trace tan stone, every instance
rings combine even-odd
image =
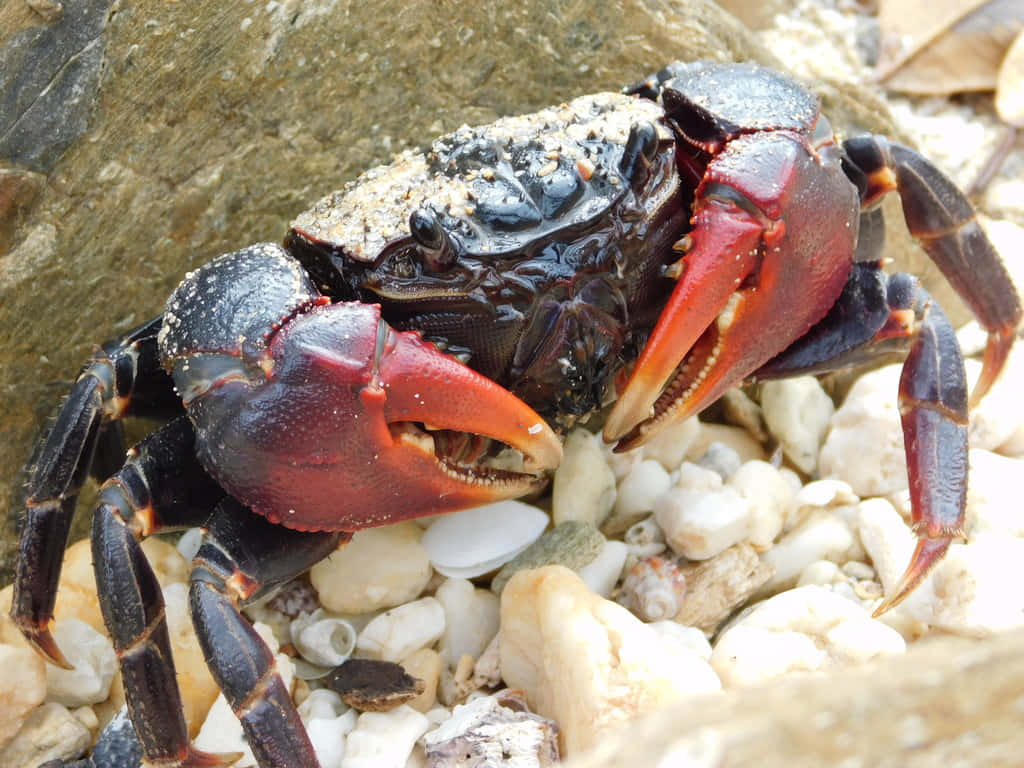
[[[423,692],[406,704],[421,713],[425,713],[435,706],[437,699],[437,690],[441,672],[441,659],[439,654],[431,649],[423,648],[414,652],[400,662],[402,667],[411,675],[423,681],[425,685]]]
[[[0,748],[7,744],[15,735],[31,712],[43,702],[46,694],[46,680],[45,665],[41,657],[30,649],[0,644],[0,669],[3,673],[0,677]]]

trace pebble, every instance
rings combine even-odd
[[[417,524],[408,521],[382,527],[367,529],[357,532],[350,542],[314,566],[310,572],[310,579],[318,594],[323,607],[332,612],[342,614],[359,614],[390,608],[418,597],[431,577],[432,571],[427,551],[421,541],[424,532]]]
[[[556,721],[561,729],[560,743],[563,756],[570,757],[604,739],[611,728],[621,727],[638,715],[655,710],[685,694],[718,690],[720,683],[705,660],[661,639],[660,635],[619,605],[593,594],[575,573],[561,566],[547,566],[514,575],[503,592],[500,651],[502,675],[509,687],[523,689],[533,710]]]
[[[580,427],[569,432],[563,445],[563,460],[554,476],[552,488],[552,520],[556,526],[566,521],[575,520],[586,522],[598,529],[608,516],[615,502],[617,493],[615,474],[604,458],[603,440],[600,436]]]
[[[773,567],[764,561],[749,543],[740,543],[707,560],[681,566],[681,573],[689,587],[673,620],[680,624],[697,628],[709,634],[713,633],[737,608],[743,605],[769,580],[773,573]]]
[[[781,532],[785,517],[793,501],[794,494],[791,484],[781,472],[769,463],[757,460],[745,462],[737,469],[729,479],[729,484],[747,501],[749,512],[749,521],[747,535],[747,541],[758,549],[768,549]]]
[[[497,632],[499,627],[499,598],[490,591],[476,588],[470,581],[463,579],[448,579],[436,589],[435,597],[443,607],[445,618],[445,627],[438,646],[441,659],[450,666],[454,666],[464,654],[477,659]]]
[[[835,479],[825,479],[811,482],[801,488],[797,488],[788,512],[785,516],[783,530],[789,532],[820,511],[840,508],[856,505],[860,500],[848,483]]]
[[[605,538],[600,532],[587,523],[579,521],[568,521],[545,533],[525,550],[504,566],[492,580],[490,590],[499,596],[509,579],[517,572],[546,565],[559,564],[576,571],[594,561],[602,552],[605,546]]]
[[[431,768],[483,768],[487,766],[515,766],[519,768],[553,768],[559,764],[558,727],[555,722],[526,711],[526,703],[509,691],[496,695],[480,697],[464,705],[456,706],[449,718],[423,736],[427,760]]]
[[[423,535],[422,542],[435,569],[444,576],[455,578],[474,578],[501,567],[522,552],[539,537],[549,523],[548,515],[536,507],[517,501],[504,501],[442,516],[436,519]]]
[[[355,711],[346,706],[336,692],[325,689],[317,689],[310,692],[306,698],[297,708],[314,748],[321,768],[341,768],[344,755],[347,734],[355,728],[357,715]]]
[[[971,447],[999,452],[1024,426],[1024,404],[1020,395],[1024,390],[1024,353],[1018,344],[1013,348],[999,377],[984,398],[970,413],[969,439]],[[982,367],[979,361],[969,359],[965,361],[969,386],[973,387],[978,378]]]
[[[0,766],[15,768],[33,768],[51,760],[72,760],[83,755],[92,742],[92,733],[64,706],[55,702],[48,702],[32,711],[16,734],[0,752]]]
[[[394,608],[374,618],[358,635],[356,646],[363,655],[380,660],[398,662],[418,649],[430,646],[440,638],[445,630],[445,612],[441,603],[433,597],[425,597]]]
[[[708,559],[746,538],[751,528],[751,506],[733,487],[725,486],[713,491],[702,491],[676,487],[661,496],[654,505],[654,516],[672,550],[690,559]]]
[[[41,657],[31,649],[0,644],[0,669],[4,670],[0,678],[0,748],[10,741],[22,726],[29,714],[45,700],[47,688],[46,667]]]
[[[889,365],[865,374],[853,384],[844,402],[831,419],[829,432],[819,455],[819,471],[822,476],[840,477],[849,484],[853,492],[861,497],[882,496],[908,488],[903,438],[897,403],[898,386],[902,365]]]
[[[713,471],[724,480],[728,480],[740,468],[742,461],[738,453],[731,447],[723,443],[715,441],[709,445],[707,451],[698,461],[698,465]]]
[[[732,448],[740,457],[743,462],[754,460],[764,460],[766,456],[762,445],[745,430],[739,427],[709,423],[702,423],[697,437],[690,445],[685,458],[696,461],[706,454],[710,445],[715,442],[720,442]]]
[[[985,637],[995,632],[1024,625],[1024,591],[1007,587],[1024,581],[1024,540],[988,533],[980,533],[965,544],[952,543],[945,557],[919,587],[896,610],[915,620],[952,633],[976,637]],[[872,499],[862,503],[859,508],[860,536],[884,586],[889,595],[909,562],[915,543],[913,533],[893,506],[885,499]]]
[[[905,649],[905,642],[900,634],[869,615],[863,608],[823,587],[806,586],[784,592],[756,605],[723,631],[712,652],[711,663],[726,688],[753,685],[784,674],[821,671],[840,664],[863,661],[885,654],[902,653]]]
[[[638,558],[642,558],[660,554],[665,551],[667,546],[663,532],[652,515],[630,527],[625,533],[623,539],[631,554]]]
[[[440,655],[437,651],[427,648],[420,648],[401,661],[401,664],[408,674],[422,681],[424,685],[423,691],[416,697],[408,702],[409,706],[420,712],[426,713],[436,705],[438,685],[441,673],[442,663]]]
[[[687,456],[691,448],[699,439],[704,426],[695,416],[667,426],[636,451],[644,458],[657,461],[665,469],[670,472],[678,467]]]
[[[56,623],[54,631],[55,640],[74,669],[65,669],[46,663],[47,700],[71,708],[102,702],[108,698],[112,682],[118,669],[117,658],[110,639],[86,623],[75,619],[68,618]]]
[[[817,468],[819,451],[835,409],[832,399],[827,395],[815,377],[804,376],[788,379],[764,382],[761,386],[761,404],[764,420],[770,432],[778,441],[788,459],[805,474],[813,475]]]
[[[188,588],[183,582],[165,586],[163,592],[168,629],[185,716],[191,738],[196,736],[210,709],[220,692],[210,672],[196,637],[188,606]],[[123,688],[117,697],[112,696],[115,713],[123,701]],[[120,690],[121,682],[119,674],[115,683]]]
[[[793,586],[804,569],[814,561],[829,560],[839,563],[864,557],[864,552],[856,531],[856,507],[850,506],[823,510],[807,519],[803,524],[786,534],[769,550],[763,553],[762,560],[773,569],[774,573],[764,586],[764,592],[774,592]]]
[[[351,655],[355,647],[356,631],[352,624],[341,618],[327,616],[323,609],[318,609],[311,614],[303,613],[291,622],[290,629],[291,642],[302,657],[310,663],[324,667],[335,667],[346,661]]]
[[[984,533],[996,533],[1020,538],[1024,536],[1024,517],[1020,508],[1020,479],[1024,473],[1024,459],[1010,458],[982,449],[972,449],[969,454],[970,471],[968,485],[965,524],[970,535],[974,536]]]
[[[365,712],[359,715],[354,729],[348,736],[340,768],[404,768],[416,742],[430,727],[430,719],[406,704],[386,713]]]
[[[619,541],[607,540],[599,554],[589,563],[578,569],[577,573],[593,592],[607,598],[611,596],[626,564],[630,552],[627,545]]]
[[[620,518],[649,513],[653,509],[657,499],[672,485],[670,474],[657,460],[645,459],[635,465],[629,473],[621,482],[612,515]]]

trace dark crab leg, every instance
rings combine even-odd
[[[843,293],[828,315],[811,331],[755,373],[754,378],[763,379],[825,372],[892,355],[906,355],[899,387],[899,400],[911,497],[913,526],[918,542],[910,563],[897,586],[875,612],[876,617],[897,605],[914,590],[945,554],[953,538],[963,535],[968,466],[968,416],[966,375],[954,330],[942,310],[912,276],[905,274],[885,275],[878,262],[856,264]]]
[[[228,765],[236,759],[200,753],[190,747],[171,651],[161,588],[141,548],[141,539],[156,532],[184,526],[195,526],[206,520],[223,493],[195,459],[194,432],[188,420],[182,416],[146,438],[130,452],[128,462],[103,485],[93,519],[93,560],[102,613],[120,663],[128,707],[148,764],[172,767]]]
[[[179,412],[182,408],[169,379],[159,365],[156,340],[162,318],[157,318],[98,351],[79,377],[31,466],[15,581],[10,616],[29,642],[45,657],[59,666],[69,666],[52,639],[51,629],[53,609],[62,560],[78,496],[84,480],[93,468],[110,471],[123,461],[123,448],[115,421],[127,415],[157,416]],[[93,462],[98,452],[101,461]],[[121,452],[121,459],[112,458]]]
[[[260,768],[311,768],[318,765],[313,748],[288,691],[276,669],[273,654],[239,610],[240,606],[308,569],[351,537],[349,533],[296,531],[277,526],[252,513],[232,498],[227,496],[210,520],[203,543],[193,563],[190,591],[190,606],[198,638],[211,672],[245,730],[247,739]]]
[[[972,407],[984,396],[1001,371],[1013,343],[1022,312],[1019,296],[995,250],[978,223],[974,209],[961,191],[937,168],[917,152],[879,136],[863,136],[849,139],[842,144],[848,159],[843,168],[860,189],[863,206],[870,207],[891,190],[899,193],[908,230],[919,242],[988,332],[988,342],[984,357],[983,370],[969,400]]]

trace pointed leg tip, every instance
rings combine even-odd
[[[891,595],[887,596],[872,614],[872,618],[877,618],[899,605],[920,585],[945,554],[953,537],[920,538],[908,566]]]
[[[38,627],[27,627],[21,626],[21,632],[30,645],[48,662],[63,669],[71,670],[75,667],[68,661],[58,646],[48,626]]]

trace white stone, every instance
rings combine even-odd
[[[1006,457],[984,450],[972,449],[969,454],[970,467],[965,522],[968,534],[972,537],[985,533],[997,533],[1017,537],[1024,537],[1024,515],[1021,508],[1021,479],[1024,475],[1024,460]]]
[[[711,470],[720,476],[723,480],[727,480],[739,469],[743,462],[734,448],[722,442],[716,441],[710,444],[706,453],[698,460],[698,465]]]
[[[900,653],[905,650],[905,642],[899,633],[873,618],[859,605],[821,586],[806,586],[779,594],[755,606],[745,615],[722,633],[713,650],[711,663],[726,687],[752,685],[783,674],[824,670],[834,665],[866,660],[881,655]]]
[[[801,524],[811,516],[819,513],[819,511],[856,505],[860,500],[848,483],[835,479],[824,479],[826,480],[813,481],[802,487],[797,487],[789,511],[784,518],[784,531],[789,531]],[[785,476],[785,468],[780,472]]]
[[[66,707],[55,702],[48,702],[32,711],[16,734],[0,752],[0,764],[5,768],[34,768],[51,760],[73,760],[83,755],[92,742],[92,733]]]
[[[75,669],[68,670],[46,663],[47,700],[62,704],[67,707],[75,707],[102,702],[108,697],[114,676],[118,669],[117,658],[110,639],[82,621],[75,619],[66,619],[55,624],[54,636],[58,646]]]
[[[596,558],[576,572],[592,591],[605,598],[610,597],[624,569],[630,550],[628,546],[622,542],[613,540],[607,540]],[[661,549],[666,545],[662,544]]]
[[[312,691],[298,707],[299,714],[306,728],[320,764],[320,768],[341,768],[347,734],[355,728],[357,713],[345,705],[338,694],[327,689],[317,689]]]
[[[670,475],[658,461],[646,459],[637,464],[623,480],[620,484],[613,514],[617,517],[625,517],[651,511],[656,501],[671,485]]]
[[[735,489],[748,503],[750,510],[750,520],[747,539],[755,548],[764,549],[770,546],[781,531],[784,518],[792,503],[793,493],[790,483],[777,469],[767,462],[759,461],[750,461],[743,464],[730,478],[728,484]]]
[[[741,461],[762,460],[766,458],[764,450],[760,443],[743,428],[729,425],[709,423],[702,423],[700,432],[687,450],[686,459],[693,461],[697,461],[705,455],[710,445],[715,442],[720,442],[732,448],[740,456]]]
[[[445,612],[441,603],[433,597],[426,597],[394,608],[374,618],[357,637],[357,648],[364,654],[372,658],[388,661],[398,662],[420,648],[430,646],[440,638],[445,630]]]
[[[359,715],[355,728],[348,736],[340,768],[403,768],[413,749],[414,744],[430,728],[430,719],[405,704],[388,712],[382,713],[365,712]]]
[[[45,700],[47,690],[45,666],[41,656],[32,649],[0,644],[0,670],[4,670],[0,677],[0,750],[17,733],[31,712]]]
[[[350,657],[355,647],[356,631],[352,624],[341,618],[328,616],[323,609],[318,609],[311,614],[303,613],[290,623],[290,633],[292,642],[302,657],[313,664],[326,667],[334,667],[341,664]]]
[[[790,461],[804,473],[813,474],[817,468],[818,454],[835,407],[831,399],[825,392],[816,378],[809,376],[803,376],[776,381],[767,381],[761,385],[761,404],[764,420],[770,432],[776,437]]]
[[[920,622],[957,634],[980,637],[1024,624],[1024,591],[1007,587],[1024,581],[1024,540],[983,532],[966,544],[952,544],[945,557],[896,610]],[[875,498],[860,504],[860,535],[888,596],[909,564],[915,541],[912,532],[890,503]]]
[[[746,538],[751,527],[751,508],[747,501],[732,487],[726,486],[716,491],[695,491],[683,488],[674,488],[660,497],[654,507],[655,519],[664,532],[669,545],[674,551],[691,559],[708,559]]]
[[[579,520],[589,523],[597,529],[609,514],[615,502],[617,492],[615,474],[605,460],[602,437],[583,428],[577,428],[570,432],[563,445],[563,459],[554,476],[552,491],[552,519],[555,526],[569,520]]]
[[[840,477],[850,485],[854,493],[862,497],[886,495],[907,488],[907,479],[902,430],[898,410],[898,384],[901,371],[901,365],[890,365],[868,373],[855,382],[842,406],[836,411],[831,421],[830,429],[819,456],[819,471],[822,476]]]
[[[432,574],[429,558],[421,541],[422,529],[414,523],[409,521],[383,527],[366,529],[356,533],[351,541],[311,568],[310,579],[319,596],[322,606],[331,612],[343,614],[360,614],[392,607],[416,598],[423,590]]]
[[[697,417],[695,416],[667,426],[644,444],[641,449],[644,458],[658,461],[666,470],[671,471],[678,467],[682,462],[692,446],[698,439],[702,426]]]
[[[970,413],[969,439],[971,447],[996,451],[1010,441],[1024,423],[1024,399],[1020,396],[1024,389],[1024,352],[1018,343],[1012,350],[1000,375],[986,395]],[[982,366],[978,360],[965,360],[968,383],[972,390],[978,379]]]
[[[696,491],[714,491],[723,487],[724,481],[721,475],[713,470],[688,461],[682,463],[677,470],[675,483],[678,487]]]
[[[435,597],[442,605],[445,617],[445,626],[438,649],[443,661],[450,666],[454,666],[462,656],[467,654],[474,659],[478,658],[497,632],[499,625],[499,598],[489,590],[479,589],[466,579],[448,579],[435,591]]]
[[[720,683],[704,659],[662,639],[660,635],[617,604],[594,595],[573,572],[559,565],[516,573],[503,591],[500,652],[503,678],[510,687],[523,689],[534,711],[559,723],[563,756],[571,757],[607,737],[609,729],[623,726],[635,716],[662,708],[666,703],[686,694],[719,690]]]
[[[840,563],[863,556],[863,551],[856,533],[855,521],[856,507],[849,507],[830,510],[811,517],[802,525],[786,534],[770,549],[762,555],[762,561],[774,568],[774,574],[764,586],[763,592],[772,592],[792,586],[807,566],[819,560],[828,560]]]
[[[650,622],[648,625],[660,635],[664,642],[677,646],[709,662],[712,652],[712,647],[704,632],[695,627],[687,626],[671,620]]]
[[[548,515],[536,507],[517,501],[509,500],[444,515],[436,519],[423,535],[422,542],[435,569],[443,575],[453,578],[474,578],[502,566],[524,550],[540,536],[550,521]]]

